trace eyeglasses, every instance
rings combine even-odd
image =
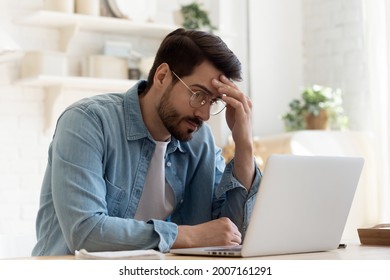
[[[210,115],[214,116],[218,114],[224,110],[226,106],[226,104],[223,100],[219,98],[211,99],[209,94],[201,90],[194,91],[190,89],[190,88],[176,73],[172,71],[172,72],[175,76],[192,94],[192,95],[189,102],[190,106],[194,108],[199,108],[203,106],[208,103],[209,105],[210,103]]]

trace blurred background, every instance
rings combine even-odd
[[[35,239],[35,219],[38,209],[40,188],[47,161],[47,152],[59,114],[71,103],[84,97],[107,92],[123,92],[147,74],[156,50],[164,36],[179,26],[210,31],[221,37],[241,60],[243,67],[243,80],[238,86],[253,100],[253,131],[257,162],[263,167],[269,155],[273,153],[340,155],[362,155],[366,161],[344,234],[345,239],[358,240],[356,229],[390,221],[389,148],[390,139],[389,124],[390,4],[383,0],[152,0],[145,1],[75,0],[0,0],[0,258],[29,255]],[[226,159],[234,153],[234,147],[222,114],[209,120],[217,143],[223,149]],[[307,118],[322,116],[325,111],[325,125],[311,127]]]

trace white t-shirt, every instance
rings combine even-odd
[[[158,219],[163,220],[170,215],[173,210],[175,198],[174,199],[174,194],[170,186],[165,182],[165,161],[164,159],[167,147],[169,142],[160,142],[156,141],[156,147],[152,158],[149,167],[146,177],[143,192],[135,215],[135,219],[140,220],[147,221],[151,219]]]

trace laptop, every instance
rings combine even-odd
[[[170,249],[173,254],[247,257],[314,252],[338,249],[364,163],[364,159],[360,157],[310,156],[282,155],[274,154],[268,158],[245,237],[241,246],[228,246],[193,248]]]

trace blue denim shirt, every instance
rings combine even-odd
[[[42,186],[39,210],[36,223],[38,241],[32,252],[33,255],[51,255],[74,254],[74,251],[84,248],[89,251],[125,250],[154,248],[166,253],[173,244],[178,234],[177,225],[193,225],[209,221],[227,215],[243,233],[247,226],[261,178],[260,170],[256,166],[256,175],[249,193],[233,176],[234,162],[230,162],[226,167],[220,149],[216,147],[210,129],[206,124],[194,134],[192,140],[184,143],[172,138],[168,146],[165,161],[165,176],[174,193],[176,206],[171,216],[166,220],[151,220],[146,222],[133,219],[141,196],[148,167],[154,151],[155,143],[145,125],[141,113],[138,94],[145,88],[147,82],[142,81],[123,94],[116,93],[100,95],[82,100],[68,107],[59,118],[54,136],[49,148],[48,163]]]

